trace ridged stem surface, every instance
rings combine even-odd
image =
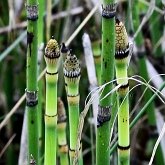
[[[68,148],[66,136],[66,118],[65,109],[62,101],[59,97],[58,102],[58,127],[57,125],[58,131],[58,142],[59,148],[58,150],[60,158],[60,165],[69,165],[68,152]]]
[[[38,163],[38,131],[37,112],[38,97],[37,90],[38,92],[37,77],[37,48],[38,44],[37,39],[38,41],[37,33],[37,29],[38,29],[37,25],[38,13],[38,1],[36,0],[28,0],[26,5],[27,13],[27,57],[26,76],[27,79],[26,84],[26,107],[28,119],[28,164],[30,164],[30,161],[35,161],[37,165]]]
[[[113,0],[105,0],[103,1],[102,14],[102,44],[101,65],[101,85],[102,85],[111,81],[114,77],[114,65],[115,45],[115,17],[114,19],[115,13],[115,4],[114,6],[115,1]],[[97,121],[98,123],[97,127],[96,144],[96,165],[109,165],[110,163],[110,152],[109,143],[111,139],[110,134],[112,128],[112,124],[110,124],[110,116],[112,104],[112,99],[111,95],[107,96],[106,98],[102,99],[108,93],[112,90],[112,86],[113,85],[109,84],[104,89],[101,96],[100,97],[100,101],[99,105]]]
[[[129,58],[129,47],[128,38],[124,24],[117,19],[116,20],[116,26],[115,24],[116,30],[116,45],[115,62],[117,85],[121,85],[120,86],[117,93],[118,93],[118,165],[129,165],[130,163],[130,144],[129,117],[129,98],[128,94],[129,88],[127,70]]]
[[[56,160],[57,156],[56,151],[57,153],[57,91],[58,71],[59,53],[59,49],[58,44],[55,39],[50,39],[46,47],[45,52],[45,59],[47,68],[46,75],[46,102],[45,121],[45,151],[44,164],[47,165],[56,165]]]
[[[70,51],[68,51],[65,62],[64,63],[64,75],[66,88],[68,105],[69,115],[69,119],[70,137],[70,147],[69,151],[70,161],[70,165],[74,164],[73,163],[76,149],[77,139],[77,135],[79,120],[79,98],[80,100],[79,93],[79,87],[80,73],[80,69],[79,62],[76,56],[71,54]],[[81,165],[82,163],[82,158],[81,147],[80,150],[78,157],[78,164]]]
[[[140,32],[137,37],[135,41],[138,48],[139,66],[139,72],[142,77],[147,81],[149,80],[148,75],[147,67],[146,62],[146,53],[144,49],[144,40],[141,32]],[[156,116],[154,106],[154,102],[151,102],[149,106],[148,106],[146,111],[148,116],[148,121],[150,129],[151,136],[152,135],[156,133],[154,132],[157,132],[156,121]],[[159,145],[155,156],[155,160],[157,164],[164,164],[165,162],[162,151],[161,145]],[[140,22],[139,15],[139,11],[137,7],[134,7],[135,11],[134,12],[134,17],[136,21],[134,23],[135,30],[136,30],[138,25]],[[147,90],[144,96],[144,101],[147,102],[152,97],[152,93],[149,88]],[[151,32],[153,37],[153,43],[155,43],[155,36],[159,37],[159,32],[154,34],[153,33],[153,25],[154,23],[151,24],[152,29]],[[156,136],[154,135],[154,138],[151,139],[152,143],[155,144],[158,137],[158,133]],[[136,6],[137,6],[139,2],[133,2],[133,5]],[[156,16],[157,14],[154,12],[152,16],[152,18]],[[161,51],[160,47],[157,51],[157,52],[161,52]],[[156,1],[156,3],[160,4],[160,1]],[[145,89],[145,87],[142,87],[143,92]],[[155,28],[159,28],[159,25],[158,27],[156,26]]]

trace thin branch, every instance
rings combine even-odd
[[[13,134],[9,140],[4,147],[0,153],[0,159],[5,152],[9,146],[12,142],[16,135],[17,134]]]

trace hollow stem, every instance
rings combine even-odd
[[[129,99],[128,95],[129,87],[128,79],[127,70],[129,59],[129,46],[127,33],[124,24],[117,19],[116,20],[116,26],[115,24],[116,30],[116,45],[115,62],[117,85],[121,85],[118,90],[118,138],[118,165],[129,165],[130,163],[130,148],[129,119]]]
[[[115,45],[115,19],[114,19],[116,11],[116,5],[114,0],[105,0],[103,1],[102,10],[102,45],[101,66],[101,85],[111,81],[114,77],[114,65]],[[110,120],[111,109],[113,105],[112,100],[112,96],[109,96],[104,99],[102,99],[112,88],[112,84],[108,84],[105,88],[102,93],[100,100],[98,111],[97,121],[98,125],[97,125],[96,146],[96,165],[109,165],[110,163],[110,156],[109,141],[111,140],[110,133],[112,129],[112,123]]]
[[[58,64],[60,55],[59,51],[59,47],[57,41],[53,38],[51,39],[50,39],[46,47],[45,52],[46,70],[46,102],[45,121],[45,151],[44,164],[47,165],[54,165],[56,164],[56,160],[57,140],[57,91],[58,71]]]
[[[80,100],[79,94],[79,90],[80,72],[80,65],[78,60],[76,56],[71,54],[71,53],[68,49],[67,51],[67,55],[64,64],[64,74],[65,84],[66,88],[68,105],[69,111],[69,119],[70,137],[70,147],[69,151],[70,161],[70,165],[74,164],[73,163],[76,149],[77,139],[77,135],[79,119],[79,98]],[[80,151],[78,157],[78,164],[82,165],[82,159],[81,148],[80,146],[79,151]]]
[[[27,12],[27,60],[26,77],[27,79],[26,84],[27,82],[26,89],[26,107],[28,119],[28,164],[33,161],[37,164],[38,164],[38,127],[37,114],[38,94],[37,75],[37,48],[38,44],[37,29],[38,29],[37,25],[38,13],[38,1],[36,0],[27,0],[26,8]]]
[[[64,105],[61,99],[59,97],[58,99],[58,127],[57,125],[58,133],[58,142],[59,148],[58,152],[59,150],[60,161],[60,165],[69,165],[68,152],[68,148],[66,136],[66,117]]]

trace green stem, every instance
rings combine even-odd
[[[149,80],[148,75],[148,73],[146,64],[146,60],[145,53],[143,48],[144,40],[141,32],[140,32],[137,37],[136,40],[136,44],[138,48],[139,62],[139,67],[140,75],[147,81]],[[152,129],[151,132],[154,132],[153,128],[154,129],[156,129],[156,119],[154,107],[154,102],[152,102],[147,108],[148,121],[151,129]],[[134,9],[135,10],[134,15],[136,22],[134,22],[134,26],[136,30],[137,28],[137,27],[140,22],[139,15],[139,11],[137,7],[135,7],[136,6],[138,5],[138,2],[134,2]],[[157,164],[164,164],[164,162],[162,150],[160,145],[159,144],[158,150],[156,154],[156,160]],[[148,88],[144,96],[145,103],[146,102],[152,97],[152,93]],[[159,36],[159,32],[154,34],[153,33],[153,28],[152,31],[151,31],[153,35],[152,36],[156,34],[156,36]],[[153,144],[155,143],[157,138],[155,137],[153,140],[152,138]],[[155,17],[156,12],[155,14],[151,17]],[[158,26],[154,27],[157,28],[157,27]],[[145,90],[144,87],[143,90]],[[157,2],[159,3],[158,0]],[[155,41],[154,42],[155,44]]]
[[[157,11],[154,11],[149,20],[150,29],[151,35],[152,45],[156,45],[156,44],[162,36],[163,32],[163,27],[161,23],[159,22],[164,19],[163,18],[159,13],[158,15]],[[161,45],[154,51],[156,52],[153,52],[155,57],[160,57],[162,56],[162,52]],[[162,5],[161,7],[161,0],[156,0],[155,3],[156,6],[161,8],[164,6]]]
[[[80,71],[80,65],[78,60],[76,56],[71,54],[70,51],[68,51],[65,62],[64,63],[64,76],[66,88],[68,105],[69,111],[69,119],[70,137],[70,149],[69,153],[70,159],[70,165],[74,164],[73,163],[76,149],[77,139],[77,135],[79,120],[79,98],[80,100],[79,93],[79,89]],[[81,165],[82,163],[82,157],[81,148],[80,146],[80,151],[78,157],[78,163]]]
[[[146,112],[147,108],[153,101],[156,97],[158,93],[159,92],[157,92],[152,95],[152,96],[148,101],[143,107],[141,110],[133,120],[130,124],[130,128],[131,130],[134,126],[144,114]],[[117,142],[113,144],[110,151],[110,154],[112,154],[114,150],[115,150],[117,146]],[[161,92],[164,88],[165,86],[165,82],[164,82],[158,91],[160,91]]]
[[[61,99],[59,97],[58,102],[58,127],[57,125],[58,131],[58,139],[59,151],[60,161],[60,165],[69,165],[68,154],[68,148],[66,136],[66,119],[67,119],[66,117],[64,105]]]
[[[155,144],[158,137],[158,133],[155,137],[155,132],[157,132],[156,120],[156,116],[154,106],[154,102],[152,102],[147,108],[146,112],[147,112],[149,126],[152,139],[151,138],[152,144]],[[146,63],[146,58],[143,53],[139,58],[139,70],[142,77],[147,81],[149,81],[147,68]],[[160,164],[165,164],[162,151],[161,145],[159,145],[155,156],[156,163],[157,165]],[[147,91],[145,93],[144,97],[144,101],[146,102],[152,97],[152,93],[148,88]],[[146,88],[142,88],[144,92],[145,89]]]
[[[99,86],[101,83],[101,75],[100,77],[101,73],[101,50],[100,46],[101,46],[100,40],[99,40],[92,42],[92,47],[94,59],[96,71],[97,81]]]
[[[38,96],[37,91],[38,93],[37,76],[37,70],[38,72],[37,65],[37,53],[38,39],[37,32],[38,28],[37,24],[38,14],[38,1],[36,0],[28,0],[27,3],[26,7],[27,11],[27,20],[28,18],[27,27],[27,66],[26,71],[27,79],[26,98],[26,107],[28,119],[28,164],[30,164],[30,161],[35,161],[37,165],[38,163],[38,129],[37,112]]]
[[[47,165],[54,165],[56,164],[56,160],[57,154],[56,156],[57,144],[57,91],[58,71],[58,64],[60,55],[59,51],[59,47],[57,42],[54,38],[50,39],[46,47],[45,52],[45,58],[47,70],[46,73],[46,103],[45,122],[45,151],[44,164]]]
[[[43,124],[44,126],[43,108],[43,93],[44,83],[44,79],[42,79],[42,80],[38,82],[39,89],[38,98],[38,121],[39,139],[39,165],[43,164],[43,158],[42,160],[44,153],[44,129]],[[39,55],[38,62],[39,67],[38,72],[39,74],[42,69],[43,69],[43,49],[44,45],[43,40],[44,36],[43,35],[44,26],[44,22],[43,18],[45,9],[45,1],[43,0],[38,0],[39,2],[39,12],[38,27],[41,27],[38,30],[38,57]]]
[[[45,1],[48,2],[46,4],[47,8],[46,11],[47,9],[46,22],[46,40],[48,41],[50,37],[51,25],[51,21],[52,9],[51,11],[52,7],[52,0]]]
[[[130,145],[129,120],[129,98],[128,94],[129,88],[127,70],[129,59],[129,46],[127,33],[124,24],[117,19],[116,20],[116,45],[115,62],[117,85],[121,85],[118,90],[118,140],[118,165],[129,165],[130,163]]]
[[[114,4],[115,0],[105,0],[103,1],[102,22],[102,46],[101,67],[101,85],[102,85],[113,80],[114,76],[114,64],[115,44],[115,20],[114,18],[116,9],[116,5]],[[112,124],[110,121],[110,116],[112,104],[112,98],[113,97],[109,96],[104,99],[102,99],[112,88],[112,84],[108,84],[110,85],[106,85],[105,89],[104,89],[100,98],[97,121],[98,121],[97,131],[96,140],[96,165],[109,165],[110,163],[110,154],[109,143],[111,139],[110,134],[110,133],[112,129]]]

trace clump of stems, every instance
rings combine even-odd
[[[148,75],[147,67],[146,62],[147,57],[146,56],[147,51],[145,51],[144,46],[144,41],[143,37],[142,32],[139,32],[139,33],[136,38],[135,42],[138,49],[137,54],[139,58],[139,72],[142,77],[147,81],[149,80]],[[156,117],[154,107],[154,102],[153,102],[147,107],[148,123],[150,128],[150,132],[149,132],[152,138],[151,139],[152,143],[155,143],[157,138],[158,138],[158,134],[155,136],[155,132],[157,132],[156,123]],[[139,24],[140,24],[139,13],[139,11],[137,7],[134,7],[138,5],[138,2],[133,2],[133,11],[134,9],[133,15],[135,20],[133,25],[134,25],[135,30],[137,29]],[[161,146],[160,144],[156,153],[155,160],[155,162],[158,164],[164,164],[164,160]],[[144,96],[144,101],[147,102],[152,95],[152,93],[148,88]],[[159,37],[159,34],[153,35],[153,28],[150,29],[152,29],[151,31],[153,38],[153,43],[155,43],[155,36]],[[155,17],[156,13],[153,13],[152,17]],[[158,49],[157,52],[159,52],[162,50]],[[152,22],[151,27],[153,26],[153,23]],[[144,90],[145,90],[143,86],[142,88]],[[154,28],[158,28],[157,26]],[[160,55],[159,53],[158,57]],[[154,133],[154,136],[151,135],[153,135]]]
[[[26,107],[28,119],[27,118],[28,124],[28,164],[30,164],[32,156],[35,163],[38,164],[38,127],[37,114],[38,94],[37,75],[37,70],[38,72],[37,65],[37,50],[38,42],[37,31],[38,7],[38,1],[36,0],[28,0],[26,5],[27,13],[27,60],[26,77],[27,75],[26,88]]]
[[[56,160],[57,140],[57,91],[58,71],[58,66],[60,54],[59,47],[57,41],[53,38],[51,39],[50,39],[46,47],[45,52],[46,70],[46,102],[45,121],[45,155],[44,159],[45,165],[54,165],[56,164]]]
[[[67,50],[67,55],[64,64],[64,73],[65,85],[67,94],[67,98],[69,111],[69,119],[70,137],[70,147],[69,151],[70,161],[70,165],[74,164],[73,163],[76,149],[77,135],[79,119],[79,98],[80,100],[79,94],[79,90],[80,72],[80,65],[78,60],[76,56],[72,54],[71,54],[70,50]],[[82,157],[81,152],[80,153],[79,151],[78,159],[78,163],[81,164],[82,164]],[[81,151],[81,148],[80,146],[79,150]],[[66,51],[66,48],[64,47],[65,48],[64,51]],[[63,53],[63,48],[61,50]]]
[[[115,62],[117,85],[121,85],[120,86],[117,93],[118,93],[118,165],[126,165],[130,164],[130,152],[129,123],[129,99],[128,95],[129,87],[128,79],[127,70],[129,59],[129,46],[127,33],[124,24],[117,19],[116,20],[116,26],[115,24],[116,30],[116,45]]]
[[[63,103],[61,99],[59,97],[58,100],[58,123],[57,127],[58,135],[58,142],[59,148],[58,152],[59,150],[60,161],[60,165],[69,165],[68,154],[68,148],[66,136],[66,119],[67,119],[66,117],[65,108]]]
[[[103,1],[102,12],[102,45],[101,66],[101,85],[102,85],[113,80],[114,76],[114,64],[115,44],[115,21],[116,5],[114,0],[105,0]],[[110,138],[111,140],[110,134],[112,127],[111,121],[110,123],[110,118],[112,103],[112,98],[109,94],[109,96],[104,98],[107,94],[112,88],[112,84],[108,84],[104,89],[101,96],[100,95],[100,100],[99,104],[97,121],[98,123],[97,127],[96,146],[96,164],[99,165],[109,165],[110,163],[110,153],[109,144]]]

